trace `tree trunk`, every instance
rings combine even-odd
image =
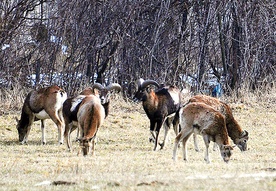
[[[241,53],[240,46],[241,36],[242,30],[238,20],[237,5],[234,3],[232,6],[233,21],[233,25],[232,44],[232,64],[231,71],[232,77],[230,83],[230,87],[233,91],[237,87],[239,79],[239,72],[238,74],[239,67],[241,63]]]

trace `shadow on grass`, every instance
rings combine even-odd
[[[41,141],[35,141],[37,140],[32,141],[28,141],[28,143],[23,145],[24,144],[19,143],[18,139],[13,139],[11,140],[0,140],[0,145],[9,146],[16,146],[14,145],[22,146],[27,145],[36,146],[40,146],[42,145]],[[58,143],[54,141],[48,141],[45,146],[48,145],[58,145]]]

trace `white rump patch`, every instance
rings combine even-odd
[[[55,107],[57,110],[60,109],[63,105],[63,104],[67,98],[67,93],[65,92],[58,92],[56,96],[56,102]]]
[[[176,92],[170,89],[168,91],[174,102],[174,104],[176,104],[180,103],[179,94]]]
[[[35,116],[39,119],[49,119],[50,117],[46,111],[44,110],[40,111],[39,113],[35,113]]]
[[[72,113],[75,109],[82,101],[86,96],[84,95],[80,95],[78,96],[72,100],[72,105],[70,109],[70,110]]]

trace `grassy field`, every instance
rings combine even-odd
[[[238,102],[232,104],[235,117],[242,127],[249,132],[248,151],[242,153],[238,148],[234,149],[233,156],[228,164],[224,163],[218,151],[210,151],[211,164],[206,164],[204,160],[204,149],[203,140],[198,136],[201,152],[195,152],[191,138],[188,142],[188,151],[189,161],[185,162],[182,159],[182,150],[178,150],[178,161],[172,162],[172,152],[174,136],[173,130],[170,130],[170,139],[164,150],[152,151],[154,145],[148,141],[149,135],[149,122],[140,104],[126,103],[118,96],[112,103],[110,114],[99,131],[96,149],[96,156],[85,157],[76,155],[78,147],[77,143],[73,143],[73,152],[69,154],[64,145],[57,145],[57,129],[51,121],[47,120],[47,145],[41,145],[41,132],[39,123],[35,122],[31,131],[28,145],[19,145],[17,132],[14,117],[19,115],[19,111],[0,115],[0,167],[1,171],[0,190],[68,190],[150,190],[209,190],[213,191],[224,190],[276,190],[276,97],[268,94],[268,98],[263,97],[261,102],[258,98],[248,100],[244,98],[243,103]],[[61,184],[61,181],[66,181],[67,185]],[[72,138],[76,136],[74,131]]]

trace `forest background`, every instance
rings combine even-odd
[[[85,85],[96,82],[105,83],[117,82],[123,86],[123,97],[131,96],[133,82],[140,78],[153,79],[160,83],[176,85],[181,88],[189,88],[197,92],[209,92],[215,85],[220,84],[225,93],[235,92],[238,97],[241,90],[254,91],[273,87],[276,79],[275,52],[275,2],[271,0],[260,1],[254,0],[232,1],[224,0],[208,1],[186,0],[159,1],[99,0],[95,1],[79,0],[3,0],[0,4],[0,82],[1,92],[11,89],[34,88],[45,85],[54,84],[60,85],[71,95],[79,91]]]

